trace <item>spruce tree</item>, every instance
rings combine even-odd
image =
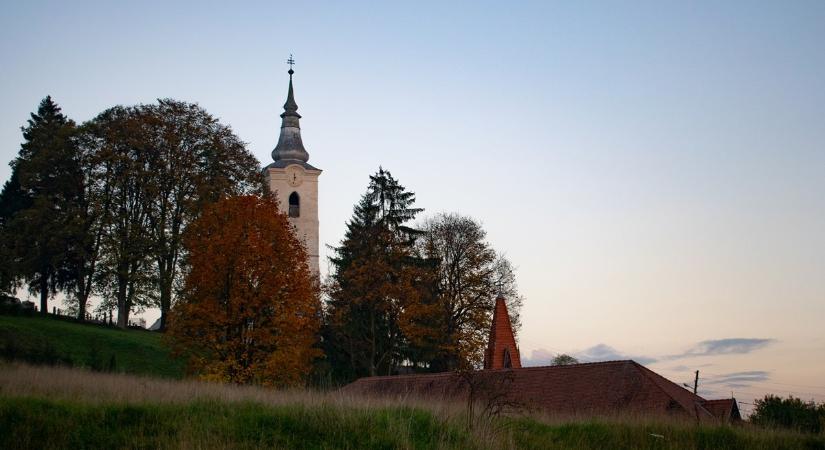
[[[31,203],[31,199],[22,191],[19,181],[18,169],[14,167],[10,179],[5,182],[0,193],[0,292],[11,292],[18,286],[17,279],[18,279],[16,259],[13,253],[13,242],[7,226],[13,216],[19,211],[28,207]]]
[[[420,232],[406,225],[423,209],[414,208],[415,194],[406,190],[387,170],[379,169],[378,173],[370,177],[369,187],[355,208],[343,240],[331,260],[334,271],[328,284],[327,325],[324,335],[327,356],[332,376],[337,381],[347,381],[358,377],[391,374],[404,362],[410,360],[410,348],[419,335],[418,325],[422,315],[426,315],[426,308],[422,308],[427,274],[415,257],[413,245]]]
[[[27,282],[30,292],[40,295],[40,310],[44,315],[48,310],[48,297],[71,282],[72,277],[69,259],[75,240],[75,206],[82,193],[82,175],[72,139],[75,128],[74,122],[66,118],[51,97],[47,97],[40,103],[37,113],[32,113],[27,125],[22,128],[24,140],[17,158],[11,163],[13,172],[18,177],[19,191],[15,193],[12,179],[4,188],[8,187],[8,197],[3,199],[4,215],[8,204],[9,217],[3,224],[4,251],[14,258],[15,277]]]

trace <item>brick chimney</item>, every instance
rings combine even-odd
[[[497,296],[496,301],[489,341],[485,352],[484,365],[484,369],[521,368],[520,356],[518,348],[515,341],[505,299],[501,296]]]

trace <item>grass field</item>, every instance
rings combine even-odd
[[[302,390],[279,391],[254,387],[243,387],[85,371],[74,368],[42,367],[5,363],[0,368],[0,448],[40,449],[45,448],[185,448],[406,449],[453,448],[496,449],[825,449],[825,436],[760,430],[748,427],[698,426],[687,423],[659,423],[627,420],[601,421],[586,420],[564,423],[527,415],[493,418],[468,430],[463,408],[459,405],[417,402],[410,399],[379,400],[347,397],[339,393]]]
[[[183,375],[183,367],[181,363],[171,358],[168,351],[162,343],[160,334],[141,330],[123,330],[99,325],[81,324],[50,317],[27,317],[0,315],[0,358],[19,360],[37,364],[58,364],[95,369],[180,379]]]

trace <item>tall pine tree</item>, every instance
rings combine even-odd
[[[71,283],[72,273],[69,258],[76,241],[76,205],[82,194],[82,175],[72,137],[76,128],[74,122],[66,118],[51,97],[47,97],[40,103],[37,113],[32,113],[27,125],[22,128],[24,140],[17,158],[12,162],[13,178],[17,176],[18,190],[12,178],[4,187],[3,198],[3,252],[13,258],[14,276],[28,284],[30,292],[40,295],[40,311],[45,314],[48,310],[48,298],[59,289]]]
[[[410,361],[411,349],[424,331],[418,327],[421,315],[426,315],[425,295],[427,272],[414,254],[414,242],[421,233],[407,225],[422,209],[414,208],[415,194],[407,191],[388,171],[380,170],[370,178],[369,187],[355,208],[344,238],[331,260],[334,270],[327,287],[329,298],[326,311],[327,324],[324,339],[332,377],[337,381],[347,381],[358,377],[391,374],[402,364]]]

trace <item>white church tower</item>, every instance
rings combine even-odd
[[[292,65],[294,61],[290,55],[289,83],[288,96],[281,115],[282,121],[278,143],[272,153],[273,162],[264,169],[269,187],[279,200],[281,209],[288,214],[290,222],[296,227],[298,237],[304,240],[309,260],[309,266],[315,275],[319,275],[319,231],[318,208],[318,178],[322,171],[308,163],[309,155],[302,143],[299,121],[301,117],[297,112],[298,107],[294,99],[292,79],[293,72]]]

